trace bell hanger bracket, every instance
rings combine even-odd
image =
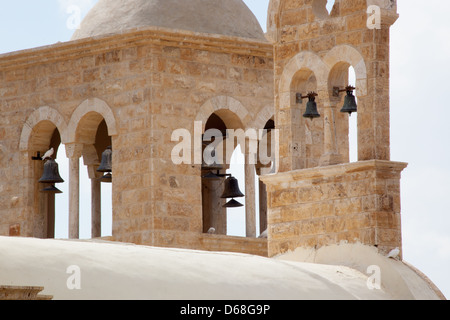
[[[348,86],[343,89],[338,88],[340,87],[333,87],[333,96],[335,97],[339,97],[341,92],[349,92],[349,91],[353,92],[356,88],[352,86]]]
[[[42,156],[40,151],[38,151],[37,154],[37,156],[33,156],[31,159],[34,161],[42,161]]]
[[[306,95],[304,97],[302,93],[297,93],[296,96],[296,102],[297,104],[301,104],[303,103],[303,99],[309,98],[310,99],[314,98],[318,96],[318,94],[314,92],[310,92]]]

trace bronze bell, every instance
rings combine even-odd
[[[357,112],[357,107],[356,98],[353,94],[353,89],[355,89],[351,87],[347,87],[347,95],[345,98],[345,100],[343,108],[341,110],[342,113],[349,113],[350,117],[352,113]]]
[[[319,112],[318,114],[317,104],[315,101],[315,97],[318,95],[314,93],[311,93],[307,95],[309,100],[306,107],[306,111],[304,115],[302,116],[305,118],[310,118],[311,120],[315,118],[319,118],[320,116]]]
[[[233,199],[228,202],[228,203],[223,206],[223,208],[237,208],[245,206],[234,199]]]
[[[45,162],[44,166],[44,170],[43,175],[39,181],[37,182],[44,184],[51,184],[51,186],[41,190],[42,193],[46,193],[59,194],[63,192],[61,191],[54,186],[55,183],[63,183],[64,181],[61,177],[59,173],[59,169],[58,165],[54,159],[50,158]]]
[[[112,183],[112,173],[111,175],[112,169],[112,148],[110,145],[102,154],[102,160],[100,166],[97,170],[98,172],[102,172],[106,173],[101,179],[100,177],[100,182],[108,183]]]
[[[44,166],[44,170],[42,178],[37,182],[42,183],[48,183],[52,184],[57,183],[63,183],[64,181],[61,177],[59,173],[59,169],[58,165],[54,159],[50,158],[45,162]]]
[[[228,177],[225,181],[225,185],[224,192],[221,197],[223,199],[244,197],[245,195],[240,191],[237,179],[233,177]]]
[[[112,148],[110,145],[102,154],[102,158],[100,166],[97,170],[99,172],[107,173],[111,173],[112,171]]]
[[[55,185],[51,185],[51,186],[44,189],[40,191],[41,193],[56,194],[62,194],[63,192],[55,187]]]
[[[112,183],[112,174],[110,173],[106,173],[104,176],[99,179],[101,181],[99,182],[108,183]]]

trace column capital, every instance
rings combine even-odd
[[[72,159],[76,159],[81,157],[84,145],[85,144],[79,143],[71,143],[69,144],[65,144],[67,158]]]

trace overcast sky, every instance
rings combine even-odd
[[[438,0],[398,0],[400,18],[391,29],[391,156],[394,161],[408,162],[410,166],[403,172],[402,183],[402,210],[404,258],[429,276],[448,297],[450,297],[450,197],[450,127],[449,123],[450,105],[448,101],[450,65],[450,1]],[[36,47],[69,40],[73,32],[66,26],[70,15],[67,10],[72,4],[80,7],[83,15],[95,4],[97,0],[46,0],[42,1],[17,0],[2,2],[0,6],[0,53]],[[265,29],[268,0],[245,0]]]

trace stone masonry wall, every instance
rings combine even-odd
[[[170,141],[173,130],[183,128],[193,131],[195,119],[205,120],[216,110],[223,109],[234,114],[245,128],[263,125],[273,116],[273,47],[268,43],[238,38],[169,30],[160,28],[149,28],[124,34],[82,40],[0,55],[0,203],[0,234],[20,236],[45,237],[45,217],[40,207],[38,180],[42,171],[37,162],[30,160],[38,151],[45,152],[54,130],[59,130],[63,144],[75,146],[70,150],[79,150],[86,163],[99,121],[105,119],[112,139],[113,155],[113,235],[117,240],[143,244],[178,247],[199,246],[202,229],[201,172],[200,165],[174,165],[171,160],[171,150],[178,143]],[[93,165],[101,159],[89,159]]]
[[[270,257],[301,247],[319,247],[332,244],[338,244],[342,241],[347,241],[351,243],[358,242],[369,245],[376,245],[382,253],[401,246],[400,174],[407,164],[375,160],[355,163],[294,171],[271,176],[264,176],[263,180],[267,186],[269,215],[268,219],[269,229],[268,247]]]

